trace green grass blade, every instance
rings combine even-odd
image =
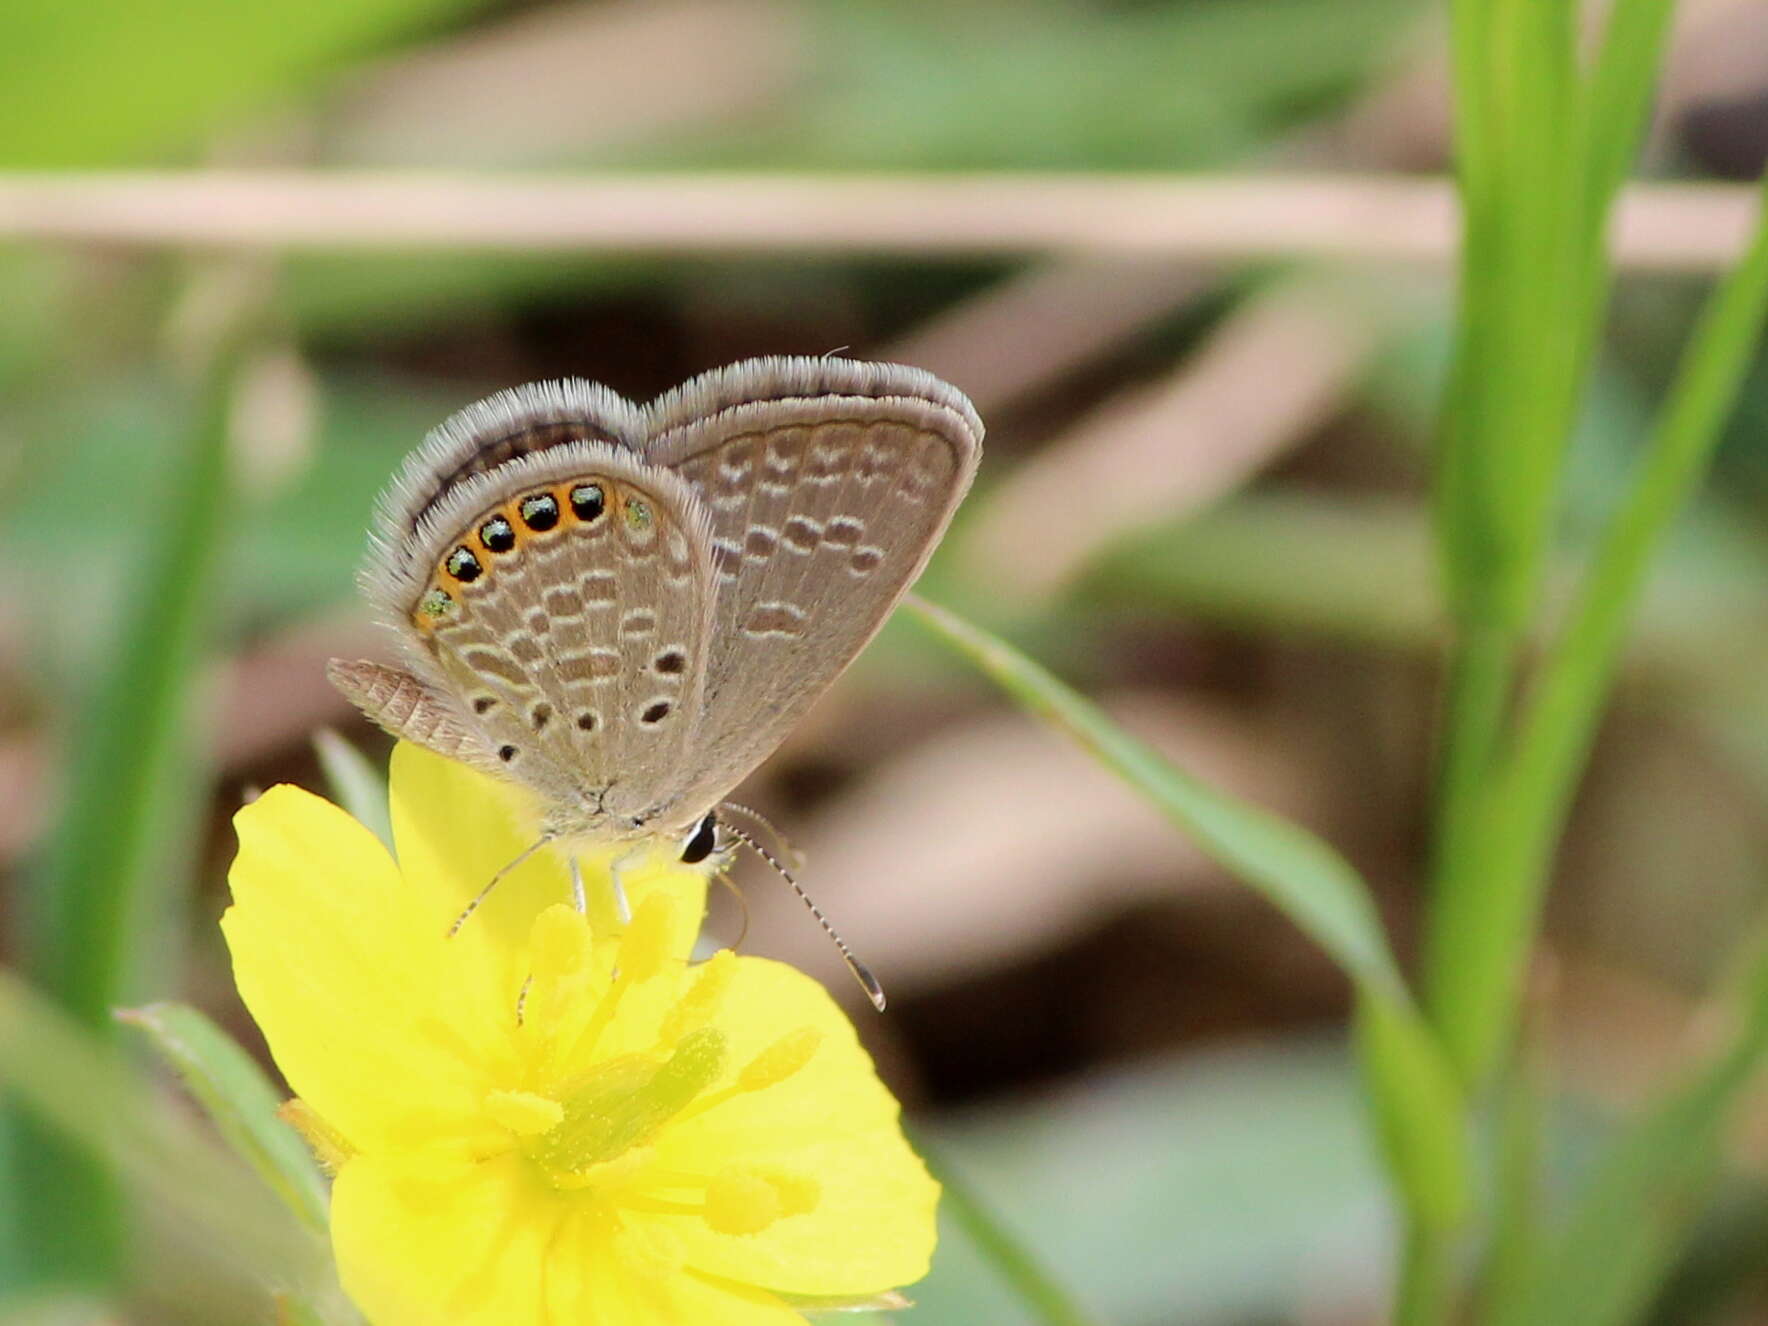
[[[165,904],[159,895],[179,838],[191,833],[201,786],[191,734],[194,689],[216,612],[218,573],[230,488],[227,471],[228,411],[240,345],[234,342],[216,354],[195,394],[195,410],[176,476],[163,502],[99,682],[74,736],[68,794],[35,894],[28,968],[44,989],[101,1038],[111,1031],[110,1009],[125,998],[143,947],[136,938]],[[116,1265],[122,1237],[120,1216],[107,1178],[49,1136],[30,1136],[19,1147],[20,1190],[31,1205],[25,1224],[35,1270],[46,1279],[99,1284]]]
[[[1332,848],[1293,824],[1222,793],[1178,769],[1156,751],[1117,726],[1103,712],[1011,647],[936,606],[911,596],[910,610],[1032,713],[1066,735],[1160,809],[1210,857],[1267,898],[1324,949],[1349,974],[1358,994],[1357,1036],[1378,1131],[1409,1208],[1432,1226],[1457,1220],[1468,1199],[1459,1097],[1449,1068],[1414,1007],[1389,949],[1368,886]]]
[[[128,1185],[132,1199],[175,1215],[201,1232],[218,1289],[263,1301],[266,1284],[299,1289],[328,1282],[330,1264],[323,1244],[300,1225],[234,1157],[195,1127],[187,1109],[171,1109],[104,1043],[12,974],[0,968],[0,1085],[26,1104],[77,1152],[97,1158]]]
[[[1582,1326],[1615,1326],[1636,1320],[1667,1273],[1699,1210],[1699,1199],[1719,1173],[1721,1140],[1768,1057],[1768,943],[1757,937],[1742,990],[1725,1022],[1730,1033],[1719,1051],[1642,1114],[1607,1149],[1577,1199],[1564,1229],[1546,1246],[1527,1288],[1493,1317],[1498,1326],[1554,1326],[1574,1320]]]
[[[305,1144],[277,1113],[283,1099],[251,1057],[199,1011],[181,1004],[162,1002],[119,1012],[119,1020],[146,1033],[161,1056],[170,1065],[234,1151],[258,1173],[296,1217],[318,1234],[328,1228],[328,1188]]]
[[[1647,124],[1673,6],[1672,0],[1617,0],[1609,14],[1594,69],[1585,88],[1579,122],[1584,132],[1584,183],[1586,239],[1594,245],[1611,200],[1622,185],[1634,159]]]
[[[1543,1160],[1548,1119],[1546,1053],[1538,1030],[1525,1024],[1524,1042],[1497,1087],[1493,1157],[1492,1233],[1481,1280],[1485,1296],[1489,1302],[1505,1302],[1538,1271],[1546,1204]]]
[[[1590,77],[1579,80],[1576,63],[1576,6],[1561,0],[1471,0],[1457,10],[1457,74],[1482,90],[1466,107],[1487,122],[1460,126],[1488,146],[1488,175],[1478,192],[1463,188],[1465,228],[1458,355],[1451,377],[1437,502],[1456,643],[1451,651],[1431,909],[1425,943],[1428,1001],[1449,1052],[1471,1082],[1485,1074],[1497,1044],[1483,1010],[1466,1007],[1463,968],[1487,961],[1517,969],[1533,935],[1533,911],[1491,904],[1491,880],[1506,873],[1498,772],[1511,747],[1520,648],[1536,613],[1558,515],[1561,476],[1606,306],[1609,278],[1604,236],[1611,207],[1642,134],[1668,17],[1666,0],[1618,0]]]
[[[1425,1241],[1435,1241],[1464,1220],[1470,1201],[1469,1157],[1463,1121],[1465,1106],[1452,1067],[1414,1004],[1406,997],[1359,986],[1353,1028],[1360,1068],[1383,1155],[1415,1229],[1424,1232]]]
[[[1097,1319],[1083,1308],[1045,1266],[1040,1258],[996,1216],[987,1203],[918,1132],[911,1141],[942,1188],[942,1211],[954,1221],[1010,1287],[1034,1319],[1043,1326],[1095,1326]]]
[[[326,728],[314,733],[313,742],[333,800],[360,823],[372,830],[392,852],[393,842],[386,774],[370,762],[361,752],[332,729]]]
[[[1436,906],[1426,935],[1426,968],[1433,978],[1463,914],[1478,908],[1477,891],[1465,873],[1482,799],[1509,720],[1521,652],[1541,589],[1556,511],[1556,497],[1583,376],[1584,350],[1597,316],[1562,274],[1578,268],[1579,220],[1575,5],[1569,0],[1466,0],[1453,8],[1459,174],[1463,230],[1456,344],[1440,432],[1435,499],[1442,570],[1454,633],[1448,662],[1433,871]],[[1433,1008],[1441,1002],[1435,979],[1428,990]]]
[[[1575,108],[1574,12],[1571,0],[1489,0],[1458,5],[1454,11],[1464,233],[1457,344],[1439,459],[1438,501],[1446,576],[1454,618],[1462,625],[1516,635],[1531,606],[1551,520],[1552,496],[1561,460],[1574,384],[1568,380],[1564,268],[1577,214],[1573,199],[1578,175],[1570,170]]]
[[[1551,856],[1596,727],[1630,617],[1656,551],[1700,482],[1750,364],[1768,305],[1768,226],[1760,224],[1741,263],[1715,291],[1680,366],[1664,410],[1626,499],[1604,533],[1522,716],[1513,756],[1500,771],[1475,835],[1486,845],[1479,860],[1480,899],[1454,927],[1438,917],[1447,941],[1435,952],[1438,1002],[1446,1043],[1475,1077],[1501,1052],[1513,1021],[1528,942],[1537,921]]]
[[[132,928],[144,906],[141,893],[160,849],[158,829],[169,785],[188,795],[195,790],[183,772],[193,757],[189,736],[193,691],[215,617],[225,513],[229,498],[226,413],[230,373],[211,381],[181,458],[134,585],[124,600],[123,619],[75,738],[69,791],[40,881],[32,967],[41,984],[89,1026],[104,1027],[130,976]]]
[[[1387,994],[1404,989],[1371,897],[1357,873],[1327,845],[1291,823],[1207,786],[1113,723],[1103,712],[1010,646],[924,599],[910,598],[908,607],[1028,710],[1068,736],[1162,810],[1218,862],[1263,894],[1331,955],[1355,980]]]
[[[1560,820],[1610,682],[1621,643],[1650,566],[1674,520],[1689,503],[1702,480],[1753,359],[1768,308],[1768,215],[1764,215],[1740,264],[1715,290],[1682,360],[1658,424],[1624,504],[1603,535],[1525,716],[1517,760],[1515,798],[1544,808],[1555,826]]]

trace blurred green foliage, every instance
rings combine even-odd
[[[128,0],[89,0],[74,6],[47,0],[15,0],[0,9],[0,166],[29,169],[174,162],[204,147],[217,124],[266,111],[338,74],[343,62],[395,46],[474,9],[470,0],[318,0],[301,4],[235,4],[214,0],[174,5],[144,5]]]

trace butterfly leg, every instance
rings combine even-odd
[[[615,859],[611,864],[609,870],[609,880],[616,912],[622,924],[629,924],[632,918],[632,909],[622,878],[624,870],[642,854],[634,852]]]

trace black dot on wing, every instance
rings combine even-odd
[[[496,553],[507,552],[515,546],[516,538],[514,529],[508,520],[501,516],[496,516],[482,524],[479,530],[479,538],[482,545],[489,551]]]
[[[498,702],[491,696],[482,695],[474,698],[472,704],[475,713],[481,715],[488,713]]]
[[[680,650],[668,650],[658,655],[654,663],[657,672],[672,675],[682,673],[685,667],[686,657]]]
[[[560,517],[559,503],[551,494],[541,493],[524,498],[519,506],[520,516],[530,529],[538,531],[550,530],[557,525]]]
[[[600,484],[588,483],[573,487],[568,496],[574,514],[583,521],[593,521],[601,515],[605,508],[605,494]]]
[[[470,582],[477,579],[482,573],[482,566],[470,549],[462,545],[451,552],[446,561],[446,569],[450,575],[463,582]]]
[[[657,701],[645,708],[641,715],[641,720],[647,724],[655,724],[661,721],[668,715],[671,709],[670,703],[666,701]]]
[[[530,721],[535,731],[539,732],[543,730],[553,715],[553,710],[550,704],[541,702],[536,704],[530,712]]]
[[[500,760],[506,763],[512,762],[518,752],[516,746],[507,744],[500,747],[497,753]]]
[[[581,711],[576,718],[576,726],[583,731],[593,731],[598,725],[598,716],[592,711]]]

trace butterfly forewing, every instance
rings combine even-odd
[[[716,571],[713,639],[707,661],[706,696],[686,802],[715,802],[778,746],[794,722],[874,635],[926,562],[975,472],[982,427],[963,396],[926,374],[897,366],[815,359],[758,361],[709,374],[654,405],[645,459],[672,468],[694,488],[710,516]]]

